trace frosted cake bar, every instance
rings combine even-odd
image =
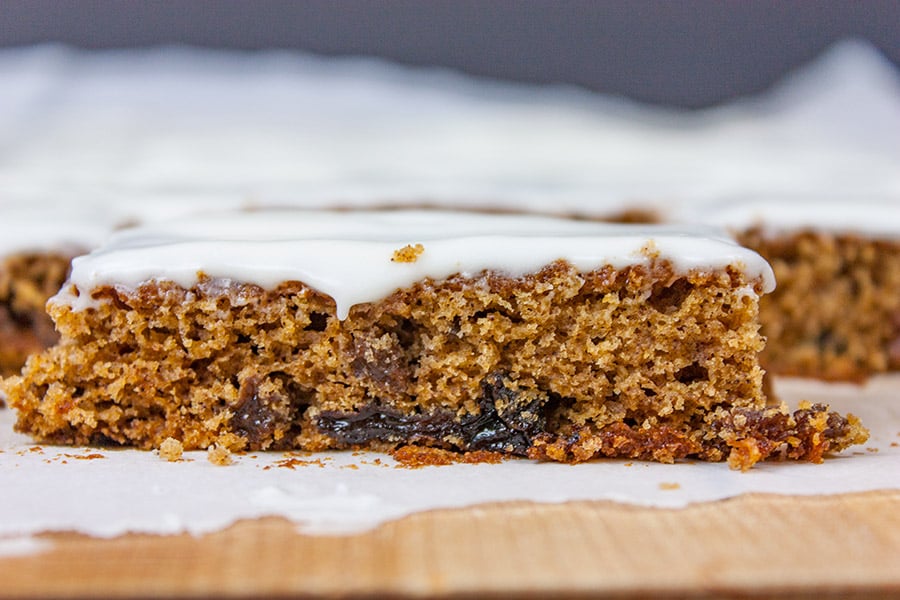
[[[772,264],[778,283],[777,289],[762,299],[760,305],[762,331],[769,341],[762,356],[763,366],[772,373],[834,380],[860,381],[877,373],[900,370],[900,203],[891,198],[817,197],[811,198],[746,198],[733,202],[722,202],[694,209],[684,217],[728,228],[742,244],[757,251]]]
[[[570,462],[605,456],[671,461],[686,457],[728,462],[742,469],[771,456],[814,461],[866,438],[855,417],[843,417],[818,404],[792,412],[766,403],[758,357],[764,342],[758,331],[758,296],[773,289],[774,277],[766,260],[710,229],[615,225],[536,217],[429,211],[343,212],[259,212],[207,216],[122,231],[99,249],[74,261],[69,281],[47,305],[62,340],[29,360],[21,375],[3,382],[11,405],[18,410],[17,429],[49,443],[122,444],[154,449],[171,437],[189,449],[216,446],[233,450],[429,446],[461,451],[481,450]]]
[[[59,290],[66,279],[72,257],[97,247],[113,229],[111,221],[98,209],[94,215],[90,210],[69,210],[61,206],[53,210],[0,206],[2,213],[2,235],[0,239],[0,377],[19,372],[28,355],[55,343],[57,335],[45,309],[46,300]]]

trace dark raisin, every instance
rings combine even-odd
[[[374,441],[389,442],[413,442],[419,440],[438,441],[452,435],[457,429],[452,412],[439,410],[428,414],[407,414],[374,401],[356,412],[324,411],[319,415],[317,424],[320,430],[327,433],[342,444],[363,444]]]
[[[457,419],[454,412],[442,409],[423,414],[407,414],[376,401],[355,412],[326,411],[320,414],[317,423],[319,429],[343,444],[363,444],[374,441],[397,443],[410,443],[421,442],[455,447],[460,450],[485,450],[524,455],[530,446],[532,438],[542,432],[546,424],[546,408],[550,397],[545,394],[528,393],[514,389],[506,384],[504,375],[497,373],[486,377],[482,384],[483,395],[480,401],[480,412]]]
[[[232,426],[236,434],[246,438],[251,446],[257,446],[263,439],[267,439],[274,432],[276,423],[267,407],[264,399],[260,398],[258,393],[259,377],[250,377],[243,382],[239,390],[239,399],[237,405],[233,408]]]
[[[279,426],[286,429],[298,422],[309,405],[309,393],[301,388],[283,373],[271,373],[266,378],[280,383],[274,388],[280,391],[273,391],[265,395],[260,393],[262,378],[258,376],[250,377],[244,380],[239,388],[238,402],[232,410],[233,414],[231,424],[234,433],[248,440],[249,449],[263,447],[273,441],[273,434]]]

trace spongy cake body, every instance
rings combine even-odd
[[[729,228],[741,243],[757,251],[770,262],[777,276],[778,288],[760,300],[762,330],[768,341],[762,360],[766,369],[777,374],[836,380],[861,381],[875,374],[900,369],[900,203],[893,197],[827,196],[744,199],[739,202],[720,202],[703,207],[685,216],[693,221],[702,220]]]
[[[150,449],[173,437],[189,449],[221,445],[232,449],[390,447],[411,443],[460,450],[484,450],[560,460],[582,460],[596,456],[623,456],[670,461],[687,455],[745,466],[773,454],[816,460],[861,438],[859,424],[816,406],[792,414],[766,403],[757,356],[763,345],[757,322],[758,296],[771,287],[771,273],[764,260],[721,237],[668,228],[629,228],[532,218],[513,226],[506,217],[400,212],[377,215],[378,229],[343,240],[326,228],[306,228],[312,218],[353,229],[354,218],[372,224],[372,215],[290,213],[255,217],[273,220],[276,241],[258,242],[244,229],[192,232],[138,231],[74,265],[71,282],[49,305],[62,342],[30,360],[22,375],[5,383],[11,402],[19,411],[18,429],[56,442],[133,444]],[[229,244],[255,248],[244,260],[253,262],[268,254],[269,272],[232,262]],[[220,250],[202,265],[180,252],[185,246]],[[393,261],[394,252],[416,242],[423,247],[411,260]],[[281,253],[293,243],[304,274],[291,277],[292,260]],[[373,269],[381,274],[372,285],[360,284]],[[143,252],[165,263],[135,260]],[[347,272],[361,273],[354,288]],[[335,252],[320,258],[310,248]],[[403,224],[414,221],[416,235]]]

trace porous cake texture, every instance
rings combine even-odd
[[[21,375],[3,382],[11,404],[18,410],[17,429],[43,441],[74,444],[120,444],[155,449],[171,438],[187,449],[216,447],[232,451],[367,447],[385,449],[411,444],[465,451],[478,450],[572,462],[604,456],[670,461],[691,456],[744,468],[769,457],[819,461],[824,455],[865,440],[865,431],[853,416],[843,417],[818,404],[793,411],[766,403],[758,355],[764,344],[758,330],[758,296],[771,287],[771,273],[759,257],[722,239],[652,228],[629,229],[625,240],[617,226],[522,218],[515,229],[499,236],[482,233],[503,224],[502,217],[396,213],[380,218],[400,233],[368,232],[337,241],[321,233],[291,243],[299,256],[328,249],[331,253],[303,277],[287,278],[279,267],[264,281],[245,277],[248,265],[226,264],[229,244],[240,238],[233,256],[246,256],[250,234],[229,221],[218,240],[205,231],[185,242],[184,231],[159,244],[159,232],[125,234],[118,246],[75,261],[72,280],[48,306],[62,340],[29,360]],[[349,266],[380,279],[399,276],[405,283],[365,299],[346,280]],[[183,245],[221,257],[186,275],[196,264],[153,266],[185,256]],[[300,230],[320,218],[339,232],[344,215],[292,215]],[[691,265],[671,250],[686,243],[704,258]],[[531,248],[537,268],[524,268],[521,255]],[[407,246],[418,251],[407,261],[391,260]],[[619,247],[584,258],[585,247]],[[428,234],[407,237],[406,229],[422,232],[423,221],[433,224]],[[257,231],[265,230],[265,219],[288,219],[255,215]],[[264,251],[285,251],[286,246],[267,242]],[[542,258],[556,244],[561,246],[553,261]],[[557,237],[536,233],[556,227]],[[291,261],[280,254],[275,266]]]
[[[46,300],[58,291],[65,280],[69,267],[71,256],[65,253],[48,251],[44,252],[19,252],[0,258],[0,376],[7,376],[18,372],[22,367],[28,355],[53,344],[58,338],[52,322],[45,310]]]
[[[58,337],[45,308],[46,301],[58,291],[66,279],[72,257],[100,245],[113,228],[116,218],[112,209],[62,202],[50,205],[13,202],[0,197],[0,330],[0,377],[20,372],[27,356],[56,342]]]
[[[761,254],[772,265],[778,284],[777,289],[760,299],[760,318],[767,343],[761,357],[764,368],[771,373],[839,381],[862,381],[873,375],[900,369],[900,204],[892,197],[821,197],[749,198],[697,207],[682,217],[694,221],[698,220],[726,228],[734,234],[739,242]]]
[[[872,375],[900,369],[900,242],[821,230],[804,229],[772,236],[757,226],[739,234],[739,240],[768,259],[777,275],[778,287],[774,292],[761,300],[760,317],[768,342],[762,358],[765,367],[773,373],[833,380],[861,381]]]

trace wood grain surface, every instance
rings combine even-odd
[[[37,555],[0,558],[0,597],[134,598],[139,597],[331,597],[339,596],[544,597],[551,594],[592,597],[637,597],[652,594],[674,597],[823,597],[869,597],[900,596],[900,490],[822,497],[747,496],[675,510],[641,508],[605,502],[583,502],[554,505],[519,503],[420,513],[354,536],[311,536],[298,534],[290,522],[277,518],[240,522],[226,530],[202,537],[130,535],[104,541],[75,534],[46,534],[39,537],[47,547]]]

